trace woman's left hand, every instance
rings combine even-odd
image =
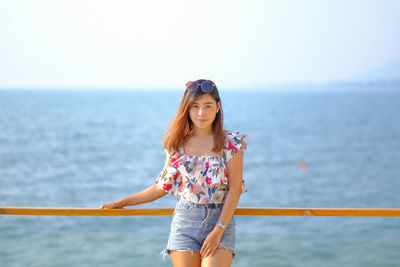
[[[201,249],[200,253],[203,258],[210,256],[213,256],[217,249],[223,234],[223,229],[216,227],[210,233],[205,240]]]

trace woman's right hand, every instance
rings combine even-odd
[[[120,209],[124,207],[119,200],[114,201],[110,202],[109,202],[100,206],[99,208],[102,209]]]

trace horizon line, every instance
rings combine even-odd
[[[282,89],[295,89],[291,87],[298,86],[310,86],[314,88],[322,87],[332,85],[400,85],[400,79],[398,80],[381,80],[359,81],[352,80],[348,81],[340,81],[318,82],[271,82],[263,84],[259,84],[234,86],[226,86],[222,87],[224,91],[230,91],[247,89],[248,90],[275,90],[271,87]],[[183,86],[176,87],[170,86],[161,87],[159,86],[146,86],[140,87],[134,86],[130,87],[116,86],[117,87],[107,86],[103,87],[85,86],[80,87],[76,86],[67,87],[65,86],[45,86],[41,87],[33,86],[35,87],[12,86],[0,86],[0,90],[99,90],[110,91],[114,90],[123,91],[142,91],[146,90],[163,91],[180,91],[185,87]]]

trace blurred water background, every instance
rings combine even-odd
[[[400,208],[400,86],[341,84],[291,90],[260,90],[220,91],[225,118],[225,128],[246,133],[251,137],[244,159],[244,176],[249,191],[240,198],[239,207],[274,207]],[[161,147],[161,140],[166,128],[177,108],[182,95],[181,91],[0,90],[0,206],[92,207],[133,194],[153,184],[164,163],[164,153]],[[171,216],[107,217],[26,216],[0,215],[0,266],[173,266],[169,257],[164,264],[160,252],[167,244]],[[237,216],[237,246],[236,266],[400,266],[400,218]],[[168,195],[143,207],[173,207],[177,199]],[[301,162],[306,162],[307,169],[300,168]]]

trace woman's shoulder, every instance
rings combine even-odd
[[[225,160],[225,162],[228,162],[241,148],[243,151],[247,149],[248,139],[249,141],[249,137],[248,135],[238,131],[226,130],[225,131],[225,147],[223,150],[223,157]]]
[[[171,159],[172,158],[180,153],[181,153],[181,148],[177,151],[169,151],[167,147],[163,146],[162,147],[163,149],[167,158]]]
[[[227,130],[223,130],[225,138],[225,142],[226,142],[232,139],[235,140],[239,139],[243,139],[243,138],[247,140],[249,137],[248,135],[244,133],[239,131]]]

